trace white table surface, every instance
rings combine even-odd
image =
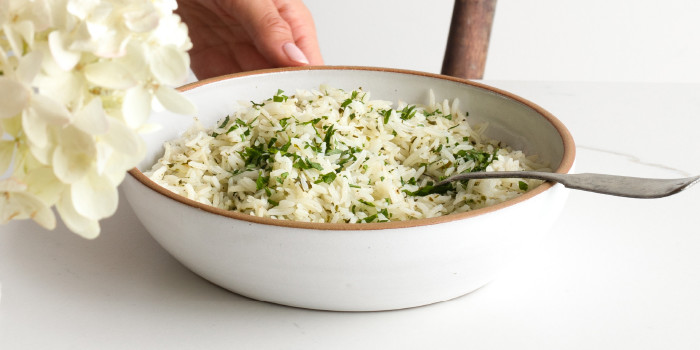
[[[668,198],[651,200],[617,198],[576,191],[571,194],[561,218],[534,254],[505,269],[496,280],[475,292],[455,300],[407,310],[367,313],[340,313],[305,310],[259,302],[230,293],[198,277],[174,260],[149,236],[123,198],[115,216],[104,221],[101,237],[90,242],[72,234],[61,224],[51,233],[26,220],[0,226],[0,349],[476,349],[700,349],[700,186]],[[700,84],[564,83],[528,82],[486,82],[533,100],[558,117],[569,127],[577,143],[577,172],[598,172],[654,177],[677,177],[700,173]]]

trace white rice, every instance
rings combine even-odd
[[[436,103],[431,90],[428,106],[410,105],[400,101],[394,110],[390,101],[370,100],[370,93],[359,89],[349,92],[322,85],[318,90],[298,90],[290,97],[279,91],[274,97],[258,103],[246,102],[238,110],[207,129],[197,123],[180,138],[164,144],[164,155],[146,175],[163,187],[193,200],[227,210],[234,210],[256,216],[310,222],[379,222],[425,218],[472,210],[505,201],[537,186],[542,181],[517,179],[472,180],[452,185],[448,192],[417,196],[412,193],[438,179],[467,171],[547,170],[544,165],[518,151],[485,139],[483,133],[487,125],[468,125],[468,115],[459,111],[459,101]]]

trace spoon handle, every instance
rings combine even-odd
[[[700,176],[674,179],[656,179],[600,174],[585,173],[577,174],[566,174],[531,171],[519,171],[507,172],[481,172],[465,173],[453,176],[438,183],[438,185],[454,181],[470,179],[503,178],[526,178],[557,182],[568,188],[618,196],[634,198],[659,198],[675,194],[696,183],[700,180]]]

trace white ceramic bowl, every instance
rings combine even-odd
[[[355,224],[306,223],[260,218],[210,207],[171,193],[152,182],[139,171],[148,169],[162,154],[163,142],[177,137],[191,125],[193,119],[164,112],[153,115],[151,120],[164,126],[159,132],[147,135],[147,156],[143,162],[127,176],[123,188],[127,198],[143,225],[164,248],[191,270],[218,285],[250,298],[303,308],[350,311],[386,310],[413,307],[448,300],[468,293],[488,283],[505,263],[526,252],[550,229],[564,205],[567,190],[560,185],[544,184],[515,199],[487,208],[435,218],[400,222]],[[318,67],[251,72],[202,81],[181,88],[199,107],[198,117],[204,125],[210,125],[231,112],[238,101],[266,99],[280,88],[287,91],[317,88],[321,83],[349,90],[361,87],[378,99],[424,103],[431,88],[439,98],[459,98],[472,119],[490,121],[489,136],[548,161],[558,173],[567,173],[572,168],[575,150],[572,137],[560,121],[535,104],[506,92],[464,80],[419,72],[359,67]]]

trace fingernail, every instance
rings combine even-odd
[[[283,45],[283,49],[288,58],[293,61],[304,64],[310,64],[307,58],[301,50],[293,43],[290,42]]]

